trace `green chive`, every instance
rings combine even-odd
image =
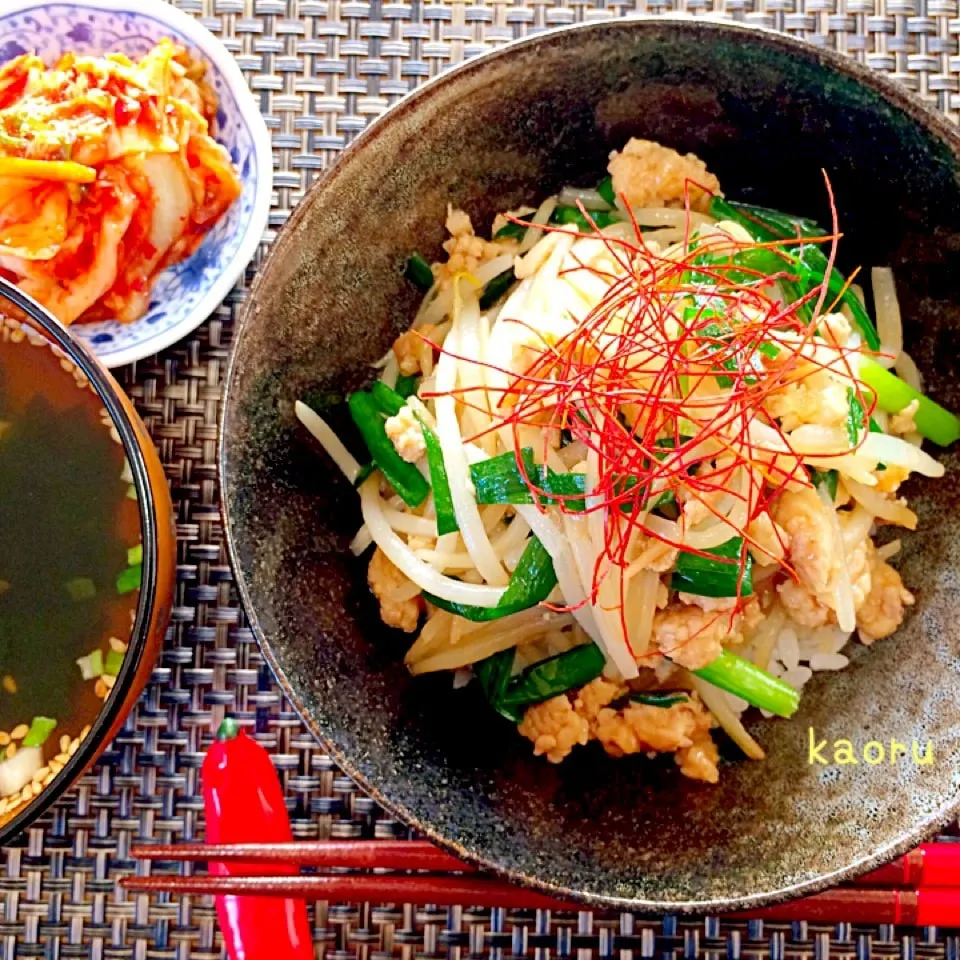
[[[479,300],[480,309],[485,311],[489,309],[504,296],[517,279],[512,267],[489,281],[482,289]]]
[[[836,500],[838,485],[838,471],[833,469],[825,471],[820,471],[814,468],[809,468],[810,472],[811,482],[815,488],[825,487],[832,501]]]
[[[143,547],[142,543],[129,548],[127,552],[127,557],[128,565],[131,566],[138,564],[142,564],[143,556]]]
[[[429,472],[434,495],[434,502],[438,535],[445,535],[459,530],[440,442],[434,431],[418,417],[426,446]]]
[[[524,223],[508,222],[493,235],[493,240],[498,240],[509,239],[518,241],[522,241],[527,229],[527,225],[534,215],[534,212],[517,218]]]
[[[387,436],[380,410],[371,394],[364,391],[354,391],[348,398],[349,411],[374,461],[396,492],[408,506],[418,507],[430,493],[430,486],[415,466],[402,459]]]
[[[616,195],[612,181],[612,176],[609,175],[599,182],[596,189],[602,198],[612,207],[616,207]]]
[[[419,377],[415,374],[409,375],[402,375],[398,377],[394,388],[398,395],[405,399],[416,393]]]
[[[717,547],[704,551],[709,557],[683,551],[678,555],[671,585],[676,590],[697,595],[718,598],[752,595],[752,559],[748,551],[743,559],[743,538],[735,537]],[[743,564],[741,578],[741,560]]]
[[[752,705],[766,710],[780,717],[791,717],[799,705],[799,692],[783,680],[774,677],[751,662],[725,650],[718,658],[706,666],[691,672],[708,682],[745,700]]]
[[[374,401],[379,409],[388,416],[396,416],[405,405],[406,401],[398,392],[381,381],[377,381],[372,385],[371,392]]]
[[[474,672],[483,693],[490,704],[499,712],[512,721],[516,722],[515,711],[510,710],[502,711],[500,705],[509,684],[516,652],[516,648],[512,647],[490,656],[474,665]]]
[[[506,692],[499,702],[500,709],[513,712],[518,722],[528,707],[589,683],[601,675],[605,664],[605,656],[596,644],[590,643],[572,649],[532,665],[511,681]]]
[[[372,461],[362,465],[354,482],[354,487],[359,487],[372,473],[376,468],[376,464]]]
[[[404,273],[406,278],[425,293],[431,289],[434,283],[433,273],[429,262],[419,254],[415,252],[409,256]]]
[[[450,602],[424,592],[425,598],[437,607],[475,622],[482,622],[502,618],[529,608],[546,599],[557,584],[557,580],[551,557],[536,536],[529,539],[507,587],[498,605],[494,607],[481,607]]]
[[[918,408],[914,418],[918,431],[921,435],[939,445],[946,447],[960,439],[960,418],[914,389],[894,374],[880,366],[870,358],[862,357],[859,368],[860,377],[876,395],[878,407],[890,413],[898,414],[914,400],[918,400]]]
[[[556,207],[550,219],[551,224],[572,224],[581,232],[589,232],[595,229],[599,230],[616,223],[621,222],[621,217],[615,213],[603,211],[588,211],[586,216],[577,207],[564,205]]]
[[[673,691],[657,691],[653,692],[631,692],[628,696],[629,701],[645,705],[663,708],[668,708],[679,703],[687,702],[689,698],[685,693]]]
[[[851,445],[856,446],[859,440],[860,433],[864,425],[865,416],[864,409],[853,387],[847,387],[848,410],[846,420],[846,432]]]

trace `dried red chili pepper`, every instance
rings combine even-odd
[[[236,720],[223,720],[203,763],[202,779],[207,843],[267,842],[291,842],[292,833],[279,779],[267,752],[240,729]],[[270,897],[226,895],[216,897],[216,909],[230,960],[312,960],[314,952],[304,901]],[[293,875],[299,872],[295,865],[210,862],[210,875]]]

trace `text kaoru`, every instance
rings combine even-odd
[[[830,741],[826,738],[818,739],[815,730],[811,725],[808,729],[808,762],[812,765],[857,765],[864,763],[871,765],[909,763],[919,766],[933,765],[934,759],[933,741],[929,740],[922,743],[914,739],[908,744],[891,739],[888,744],[875,740],[868,741],[859,745],[848,739],[843,738]]]

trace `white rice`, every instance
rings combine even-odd
[[[799,625],[787,618],[780,630],[771,653],[767,671],[800,691],[816,672],[841,670],[849,666],[849,658],[840,652],[850,640],[852,633],[845,632],[835,625],[810,629]],[[727,693],[727,699],[733,712],[740,716],[748,707],[748,703]],[[754,659],[756,642],[747,645],[742,654],[749,659]],[[768,719],[774,715],[766,711],[760,711]]]
[[[818,653],[811,657],[809,662],[810,668],[814,671],[834,671],[844,669],[849,663],[849,658],[841,654],[822,654]]]

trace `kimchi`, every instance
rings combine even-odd
[[[240,177],[226,149],[212,138],[218,98],[205,78],[206,63],[192,58],[186,49],[165,38],[136,62],[117,52],[100,57],[65,55],[50,69],[33,53],[17,57],[0,67],[0,272],[44,305],[65,324],[101,319],[136,320],[149,308],[151,286],[161,271],[188,257],[241,193]]]

